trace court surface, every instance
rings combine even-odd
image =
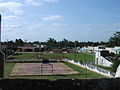
[[[36,63],[16,63],[16,64],[11,73],[10,76],[25,76],[29,75],[27,76],[31,75],[35,76],[36,75],[64,75],[77,74],[78,72],[69,67],[63,63],[52,63],[48,64]]]

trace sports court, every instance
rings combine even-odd
[[[39,75],[37,76],[42,75],[67,75],[74,74],[78,74],[78,72],[69,67],[63,63],[52,63],[48,64],[38,63],[16,63],[16,64],[11,73],[10,76],[28,76],[33,75],[34,76]]]

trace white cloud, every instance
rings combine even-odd
[[[6,29],[10,29],[13,28],[11,29],[15,28],[13,29],[18,28],[16,29],[23,27],[19,24],[9,24],[11,25],[6,24],[6,25],[1,26]]]
[[[118,27],[120,27],[120,23],[114,23],[113,26]]]
[[[23,19],[23,18],[17,16],[11,15],[7,16],[3,16],[3,18],[2,16],[3,20],[14,22],[15,21],[19,21]]]
[[[20,17],[12,15],[8,15],[10,16],[3,16],[2,19],[2,31],[7,32],[5,33],[12,32],[18,32],[22,30],[21,28],[23,27],[22,24],[24,19]],[[8,33],[8,35],[9,35],[9,34]]]
[[[61,16],[59,15],[53,15],[51,16],[46,16],[42,18],[44,21],[49,21],[60,20],[61,21],[65,19]]]
[[[40,28],[44,25],[42,24],[36,23],[38,24],[35,24],[29,25],[27,29],[30,30],[37,30],[42,29]]]
[[[57,23],[53,23],[52,26],[65,26],[67,24]]]
[[[22,11],[21,8],[23,6],[21,3],[15,2],[2,2],[4,3],[0,3],[0,12],[4,13],[5,12],[11,12],[15,14],[20,14],[24,12]]]
[[[25,0],[26,4],[33,6],[41,6],[43,4],[39,1],[31,0]]]
[[[58,2],[60,0],[44,0],[47,2]]]
[[[92,24],[87,24],[84,26],[88,27],[92,26]]]
[[[59,29],[52,27],[48,27],[44,29],[48,32],[51,31],[49,32],[54,31],[58,30]]]

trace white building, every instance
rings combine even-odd
[[[114,47],[115,51],[115,54],[120,54],[120,47],[116,46]]]
[[[106,47],[106,50],[110,51],[108,52],[111,53],[115,53],[115,48],[112,48]]]
[[[115,77],[120,77],[120,65],[119,65],[116,71]]]
[[[105,55],[110,52],[107,50],[106,51],[106,47],[102,45],[101,45],[95,48],[95,64],[105,66],[111,66],[112,62],[108,61],[105,57],[104,59],[104,55]]]
[[[94,47],[92,46],[88,46],[88,53],[94,53]]]
[[[88,50],[88,48],[87,47],[83,47],[79,50],[81,50],[81,52],[87,52]]]

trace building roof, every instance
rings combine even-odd
[[[19,47],[17,48],[26,49],[31,49],[40,48],[38,47],[34,47],[32,46],[28,47],[30,46],[26,46],[24,47]]]

